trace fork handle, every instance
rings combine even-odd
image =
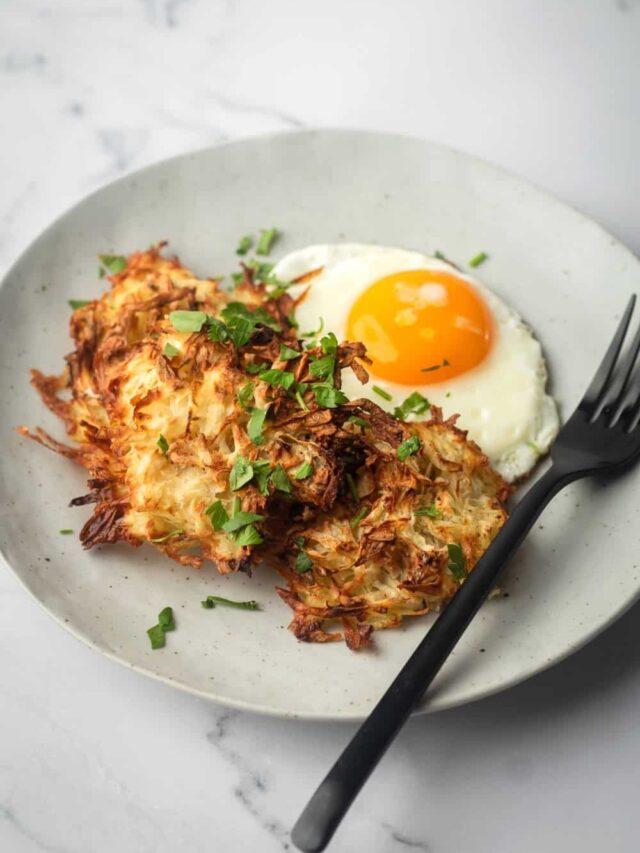
[[[312,797],[292,830],[291,839],[298,848],[306,853],[317,853],[325,848],[361,788],[438,672],[490,591],[504,565],[516,550],[546,505],[557,492],[580,474],[552,466],[521,499],[507,521],[451,601],[438,618],[369,716],[356,733]]]

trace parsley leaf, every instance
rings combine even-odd
[[[217,605],[223,605],[239,609],[254,610],[259,610],[260,608],[259,604],[254,600],[246,601],[234,601],[223,597],[212,595],[208,595],[205,600],[201,602],[202,606],[206,609],[213,609]]]
[[[481,252],[476,255],[468,262],[468,267],[475,268],[481,265],[488,258],[488,254],[485,252]]]
[[[269,494],[269,490],[268,486],[271,473],[269,462],[265,460],[255,460],[252,464],[254,471],[254,477],[258,488],[261,494],[265,496]]]
[[[253,239],[251,235],[244,235],[240,240],[236,249],[236,255],[245,255],[249,250],[253,244]]]
[[[254,471],[251,463],[246,458],[239,456],[234,463],[229,476],[229,484],[231,489],[235,491],[238,490],[251,481],[254,475]]]
[[[334,408],[349,401],[344,393],[328,384],[313,384],[312,389],[317,403],[324,408]]]
[[[427,516],[434,519],[440,518],[442,514],[436,507],[433,503],[431,505],[424,507],[419,507],[414,511],[414,515],[418,517],[423,516]]]
[[[68,299],[68,304],[74,311],[78,309],[83,307],[91,302],[91,300]]]
[[[172,608],[168,606],[161,611],[158,616],[158,623],[164,632],[175,630],[175,623]]]
[[[366,429],[369,425],[363,418],[356,416],[350,416],[347,420],[347,422],[353,423],[362,428],[362,429]]]
[[[335,367],[335,355],[329,354],[310,362],[309,371],[312,376],[322,380],[333,380],[333,376]]]
[[[376,385],[372,385],[372,391],[374,392],[387,401],[392,401],[392,395],[384,389]]]
[[[268,411],[268,407],[262,409],[256,407],[251,410],[251,414],[247,426],[247,433],[252,442],[257,445],[260,445],[264,443],[265,439],[262,433],[264,424]]]
[[[147,630],[151,645],[152,650],[156,650],[165,646],[166,645],[165,632],[159,624],[155,625]]]
[[[268,262],[260,261],[254,258],[250,260],[246,263],[246,266],[252,269],[254,281],[259,282],[265,282],[271,274],[274,265]]]
[[[249,381],[236,392],[236,397],[242,408],[248,408],[254,398],[254,382]]]
[[[302,480],[306,479],[314,473],[314,467],[312,461],[305,461],[295,470],[293,475],[296,480]]]
[[[169,342],[167,342],[163,350],[163,355],[167,358],[172,358],[179,354],[180,351],[172,344]]]
[[[296,381],[293,373],[274,368],[270,368],[260,373],[259,378],[266,383],[276,387],[281,387],[288,391]]]
[[[74,533],[73,529],[64,528],[66,529],[61,529],[59,530],[59,534],[64,535],[70,535]]]
[[[292,493],[292,487],[288,476],[285,470],[281,464],[278,464],[271,473],[270,480],[276,489],[283,492],[288,493]]]
[[[467,576],[465,555],[460,545],[458,544],[448,544],[447,546],[449,558],[448,569],[455,578],[462,581]]]
[[[245,365],[245,369],[249,374],[254,375],[259,373],[269,367],[267,362],[252,362]]]
[[[103,254],[98,256],[101,266],[99,273],[100,277],[102,277],[107,273],[111,275],[115,275],[126,269],[127,265],[127,259],[123,256]]]
[[[297,573],[304,573],[308,571],[313,567],[313,563],[311,559],[307,553],[302,549],[297,555],[294,564],[294,568]]]
[[[228,341],[230,337],[230,333],[225,323],[215,318],[208,318],[208,337],[211,342],[224,343]]]
[[[330,332],[320,340],[320,344],[322,349],[324,353],[332,355],[337,355],[338,342],[334,332]]]
[[[364,506],[351,518],[350,522],[351,529],[355,531],[359,526],[364,517],[369,514],[370,510],[368,506]]]
[[[161,434],[160,435],[157,441],[157,445],[160,449],[162,453],[166,456],[169,450],[169,444],[166,438]]]
[[[430,402],[420,393],[415,391],[406,398],[402,404],[394,409],[394,417],[404,420],[411,414],[420,415],[430,408]]]
[[[260,237],[256,249],[256,254],[264,256],[269,255],[273,243],[278,235],[277,229],[275,228],[261,230]]]
[[[284,361],[288,361],[299,357],[301,353],[294,349],[283,344],[280,348],[279,356],[279,360]]]
[[[221,531],[225,523],[229,520],[229,516],[220,500],[218,500],[213,503],[205,510],[205,514],[210,516],[211,523],[214,530]]]
[[[228,533],[233,533],[254,522],[258,522],[264,520],[265,516],[250,512],[240,511],[235,514],[223,524],[222,529]]]
[[[417,453],[421,447],[422,443],[419,437],[414,435],[402,442],[400,446],[397,449],[397,456],[401,461],[405,461],[408,457]]]
[[[169,318],[176,331],[186,333],[200,332],[202,328],[208,321],[208,316],[204,311],[176,310],[169,313]]]
[[[164,647],[166,644],[165,632],[174,630],[176,626],[174,621],[173,612],[171,607],[165,607],[158,615],[158,624],[148,629],[147,633],[149,637],[152,649],[155,650]]]
[[[262,537],[253,525],[249,524],[241,529],[239,533],[235,537],[236,544],[240,546],[248,546],[261,544],[264,541]]]

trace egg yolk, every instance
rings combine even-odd
[[[487,306],[475,289],[452,272],[432,269],[417,269],[391,274],[374,282],[362,292],[352,305],[347,322],[347,338],[364,343],[372,360],[371,373],[376,377],[400,384],[413,386],[440,383],[474,368],[485,358],[491,347],[494,332],[492,318]]]

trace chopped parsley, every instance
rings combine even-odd
[[[314,467],[312,461],[305,461],[295,470],[293,475],[295,480],[302,480],[306,479],[312,475],[314,471]]]
[[[248,408],[253,401],[254,397],[254,382],[249,381],[236,392],[236,397],[242,408]]]
[[[253,244],[253,239],[251,235],[244,235],[239,241],[238,245],[236,249],[236,254],[242,256],[246,254],[249,250]]]
[[[169,444],[167,440],[161,433],[157,441],[157,445],[161,451],[165,456],[168,454],[169,448]]]
[[[417,436],[413,436],[401,443],[397,450],[397,456],[401,461],[405,461],[410,456],[416,454],[419,450],[422,444],[420,438]]]
[[[292,486],[286,471],[282,465],[278,464],[271,473],[270,477],[270,481],[277,490],[290,494],[292,491]]]
[[[468,262],[468,267],[475,268],[481,265],[488,258],[488,254],[485,252],[481,252],[476,255]]]
[[[179,350],[175,346],[169,342],[167,342],[163,350],[163,355],[167,358],[172,358],[179,354]]]
[[[69,299],[68,302],[69,305],[74,311],[78,309],[83,307],[91,302],[91,300]]]
[[[98,256],[100,263],[98,275],[102,279],[106,274],[115,275],[126,269],[127,265],[127,257],[116,255],[103,254]]]
[[[263,496],[267,496],[270,492],[268,487],[271,473],[269,462],[265,460],[257,460],[252,463],[254,471],[254,476],[258,489]]]
[[[392,401],[392,396],[389,392],[377,385],[372,385],[372,391],[377,394],[382,398],[387,401]]]
[[[450,363],[447,359],[443,359],[442,363],[440,363],[423,368],[421,368],[421,372],[431,372],[439,369],[443,367],[449,366]]]
[[[324,321],[321,316],[319,319],[319,327],[315,330],[307,332],[301,333],[300,337],[310,339],[317,338],[322,332],[324,328]]]
[[[281,387],[288,391],[296,381],[293,373],[275,368],[270,368],[259,373],[259,378],[263,381],[275,387]]]
[[[249,524],[241,529],[238,534],[234,537],[236,544],[240,546],[247,546],[258,545],[263,542],[263,538],[253,525]]]
[[[256,254],[264,256],[269,255],[272,246],[278,235],[277,229],[275,228],[261,230],[260,236],[256,248]]]
[[[445,261],[448,261],[448,259],[444,253],[439,250],[435,250],[434,255],[435,258],[438,259]]]
[[[229,480],[230,488],[234,491],[238,490],[251,481],[254,475],[254,470],[251,462],[240,455],[235,461],[230,473]]]
[[[353,415],[355,416],[350,416],[347,420],[347,422],[352,423],[362,428],[362,429],[366,429],[369,425],[363,418]]]
[[[201,603],[202,607],[206,609],[212,609],[219,605],[228,606],[233,608],[249,610],[260,610],[260,606],[255,600],[243,601],[235,601],[222,597],[213,595],[209,595]]]
[[[354,479],[350,473],[346,473],[345,478],[350,492],[354,502],[359,503],[359,497]]]
[[[304,550],[300,550],[296,557],[294,564],[294,568],[297,573],[304,573],[308,571],[313,567],[313,563],[310,557]]]
[[[184,534],[184,529],[176,529],[160,537],[151,539],[151,542],[158,544],[162,543],[168,540]]]
[[[253,277],[256,282],[265,282],[270,278],[274,264],[267,262],[258,260],[254,258],[247,262],[246,266],[250,268],[253,273]]]
[[[219,499],[213,503],[205,510],[205,514],[210,516],[211,523],[214,530],[221,531],[229,519],[229,517],[221,501]]]
[[[247,426],[247,433],[252,442],[257,445],[260,445],[264,443],[265,439],[262,433],[264,424],[268,411],[268,407],[264,408],[256,408],[251,409],[251,414]]]
[[[176,310],[169,313],[169,318],[176,331],[186,333],[200,332],[202,328],[208,321],[208,316],[204,311]]]
[[[151,643],[151,648],[154,650],[164,647],[166,644],[165,633],[176,629],[172,608],[166,606],[158,615],[158,623],[146,631],[148,635]]]
[[[416,391],[409,395],[400,406],[395,407],[394,412],[394,417],[404,421],[411,414],[421,415],[430,408],[430,403],[423,395]]]
[[[295,389],[295,397],[298,404],[304,411],[308,412],[309,409],[304,400],[300,388]]]
[[[422,516],[427,516],[434,519],[440,518],[442,514],[436,507],[433,503],[431,505],[424,507],[419,507],[414,511],[414,515],[419,517]]]
[[[65,528],[66,529],[61,529],[59,530],[59,534],[64,535],[71,535],[75,532],[71,529]]]
[[[213,342],[220,343],[226,343],[230,338],[230,333],[228,328],[225,323],[217,319],[209,317],[208,319],[207,326],[208,339]]]
[[[236,513],[222,525],[222,529],[224,532],[233,533],[255,522],[263,521],[266,516],[250,512],[240,511]]]
[[[351,527],[354,532],[358,528],[361,522],[364,518],[370,512],[370,508],[366,506],[362,506],[360,510],[352,517],[349,523]]]
[[[284,361],[288,361],[299,357],[301,353],[294,349],[283,344],[280,348],[279,356],[279,360]]]
[[[464,552],[459,544],[448,544],[447,546],[449,558],[448,569],[455,578],[462,581],[467,576],[466,567],[466,562]]]
[[[268,368],[268,362],[253,362],[245,365],[245,369],[249,374],[254,375],[259,373],[264,370]]]
[[[311,386],[318,405],[324,408],[334,408],[349,401],[346,395],[341,391],[328,384],[317,383]]]

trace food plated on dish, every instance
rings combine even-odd
[[[447,260],[404,250],[356,244],[312,246],[288,254],[274,265],[266,259],[277,231],[263,231],[250,259],[251,236],[240,241],[241,269],[228,280],[198,278],[160,245],[128,256],[100,256],[111,286],[98,300],[74,302],[70,328],[75,347],[62,374],[48,377],[34,369],[33,382],[45,403],[64,422],[72,444],[62,444],[42,430],[22,432],[87,468],[90,490],[72,503],[96,505],[79,535],[85,547],[121,541],[137,546],[148,542],[182,565],[199,567],[208,559],[224,574],[270,565],[287,583],[277,591],[294,612],[290,627],[300,640],[323,642],[342,639],[354,650],[370,645],[373,629],[398,626],[404,618],[437,610],[452,597],[504,522],[510,484],[525,477],[558,434],[558,411],[545,389],[547,373],[539,342],[509,306]]]

